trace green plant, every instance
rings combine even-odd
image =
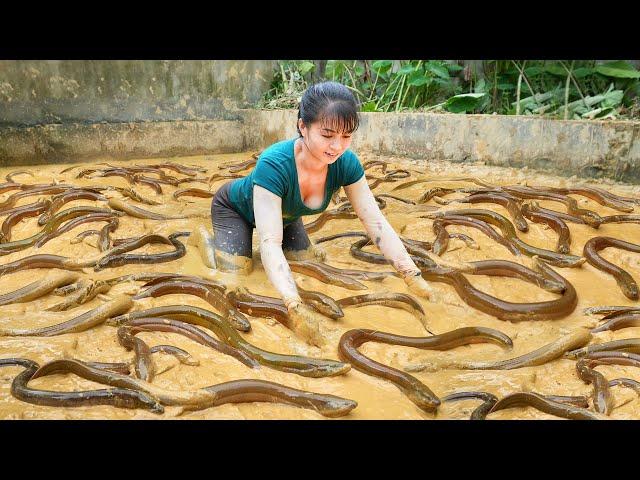
[[[640,95],[640,71],[625,61],[613,61],[600,64],[592,60],[490,60],[468,63],[463,67],[462,62],[439,60],[328,60],[325,66],[322,79],[338,81],[352,90],[360,102],[362,112],[435,111],[457,113],[492,113],[524,115],[542,115],[552,118],[571,119],[639,118],[637,99]],[[262,108],[295,108],[303,91],[311,84],[319,63],[307,60],[279,62],[270,88],[258,105]]]
[[[638,94],[639,71],[625,61],[610,62],[597,66],[595,61],[524,61],[512,60],[488,62],[492,74],[494,87],[493,106],[498,113],[532,115],[544,115],[553,118],[573,119],[618,118],[625,106],[631,105]],[[523,82],[518,86],[519,78]]]
[[[308,86],[313,71],[315,67],[314,63],[305,59],[304,61],[282,61],[278,62],[278,68],[275,73],[269,89],[258,104],[258,108],[294,108],[298,105],[301,95]]]

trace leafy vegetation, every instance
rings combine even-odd
[[[598,62],[593,60],[577,61],[488,60],[467,62],[446,60],[340,60],[318,61],[279,61],[270,89],[258,104],[258,108],[296,108],[303,91],[315,81],[332,80],[342,83],[353,91],[365,112],[418,111],[520,115],[543,115],[550,118],[571,119],[640,119],[640,71],[627,61]]]

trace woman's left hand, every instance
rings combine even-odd
[[[410,291],[419,296],[432,301],[435,301],[435,293],[432,287],[428,283],[422,276],[421,273],[417,275],[411,275],[404,278],[404,280],[408,287]]]
[[[291,321],[291,329],[300,337],[310,344],[321,348],[327,341],[323,336],[320,330],[320,323],[324,317],[322,315],[300,301],[284,301],[287,308],[289,317]]]

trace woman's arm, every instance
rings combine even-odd
[[[320,331],[322,316],[303,303],[300,297],[289,266],[282,250],[283,227],[282,216],[282,198],[262,187],[254,184],[253,194],[254,217],[260,240],[261,261],[270,281],[279,292],[287,308],[292,328],[296,333],[310,343],[319,347],[323,346],[327,342]]]
[[[350,202],[369,235],[381,252],[403,276],[416,275],[420,270],[411,259],[402,242],[396,233],[380,210],[364,176],[360,180],[350,185],[343,187]]]
[[[282,198],[266,189],[254,184],[253,191],[253,202],[255,222],[259,236],[261,260],[270,282],[275,286],[285,303],[292,301],[301,301],[296,285],[282,249],[283,232],[282,211]]]
[[[421,276],[421,272],[410,257],[402,242],[379,208],[364,176],[359,181],[343,187],[350,202],[368,234],[384,256],[404,278],[410,289],[416,294],[429,298],[433,291]]]

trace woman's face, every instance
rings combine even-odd
[[[320,122],[314,122],[307,126],[299,118],[298,125],[303,138],[303,142],[306,146],[310,154],[317,160],[327,165],[334,163],[351,145],[352,137],[352,133],[343,132],[339,132],[333,129],[331,125]]]

